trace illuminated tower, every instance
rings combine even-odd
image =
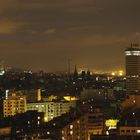
[[[131,46],[125,50],[126,64],[126,77],[127,79],[126,84],[127,92],[130,96],[130,94],[133,95],[140,94],[140,48],[138,44],[131,44]]]

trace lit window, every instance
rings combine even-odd
[[[46,115],[44,118],[44,122],[47,122],[48,121],[48,117]]]
[[[50,135],[50,133],[51,132],[47,131],[47,134]]]
[[[73,129],[73,125],[70,125],[70,129]]]
[[[73,133],[73,131],[70,131],[71,136]]]

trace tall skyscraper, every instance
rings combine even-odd
[[[127,93],[130,95],[135,95],[140,94],[140,48],[138,44],[130,44],[132,45],[125,50],[126,64],[126,76],[127,80],[126,83]]]

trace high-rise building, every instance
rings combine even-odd
[[[133,95],[140,94],[140,48],[138,44],[131,44],[131,46],[125,50],[126,64],[126,75],[127,79],[126,83],[127,93],[128,95],[132,94]]]

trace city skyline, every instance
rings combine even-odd
[[[109,0],[104,1],[98,0],[76,0],[68,1],[60,0],[59,2],[55,0],[51,1],[45,0],[40,1],[38,0],[34,1],[32,0],[28,1],[10,0],[2,1],[0,7],[0,17],[1,15],[0,24],[0,60],[3,61],[4,60],[6,64],[16,67],[18,67],[36,70],[55,71],[63,71],[67,70],[67,62],[68,58],[72,58],[72,65],[77,64],[78,67],[84,67],[93,68],[99,70],[105,70],[124,69],[124,61],[125,63],[124,52],[125,48],[129,46],[131,42],[135,42],[138,38],[139,32],[139,22],[140,24],[139,15],[140,10],[139,8],[140,0],[125,0],[121,1]]]

